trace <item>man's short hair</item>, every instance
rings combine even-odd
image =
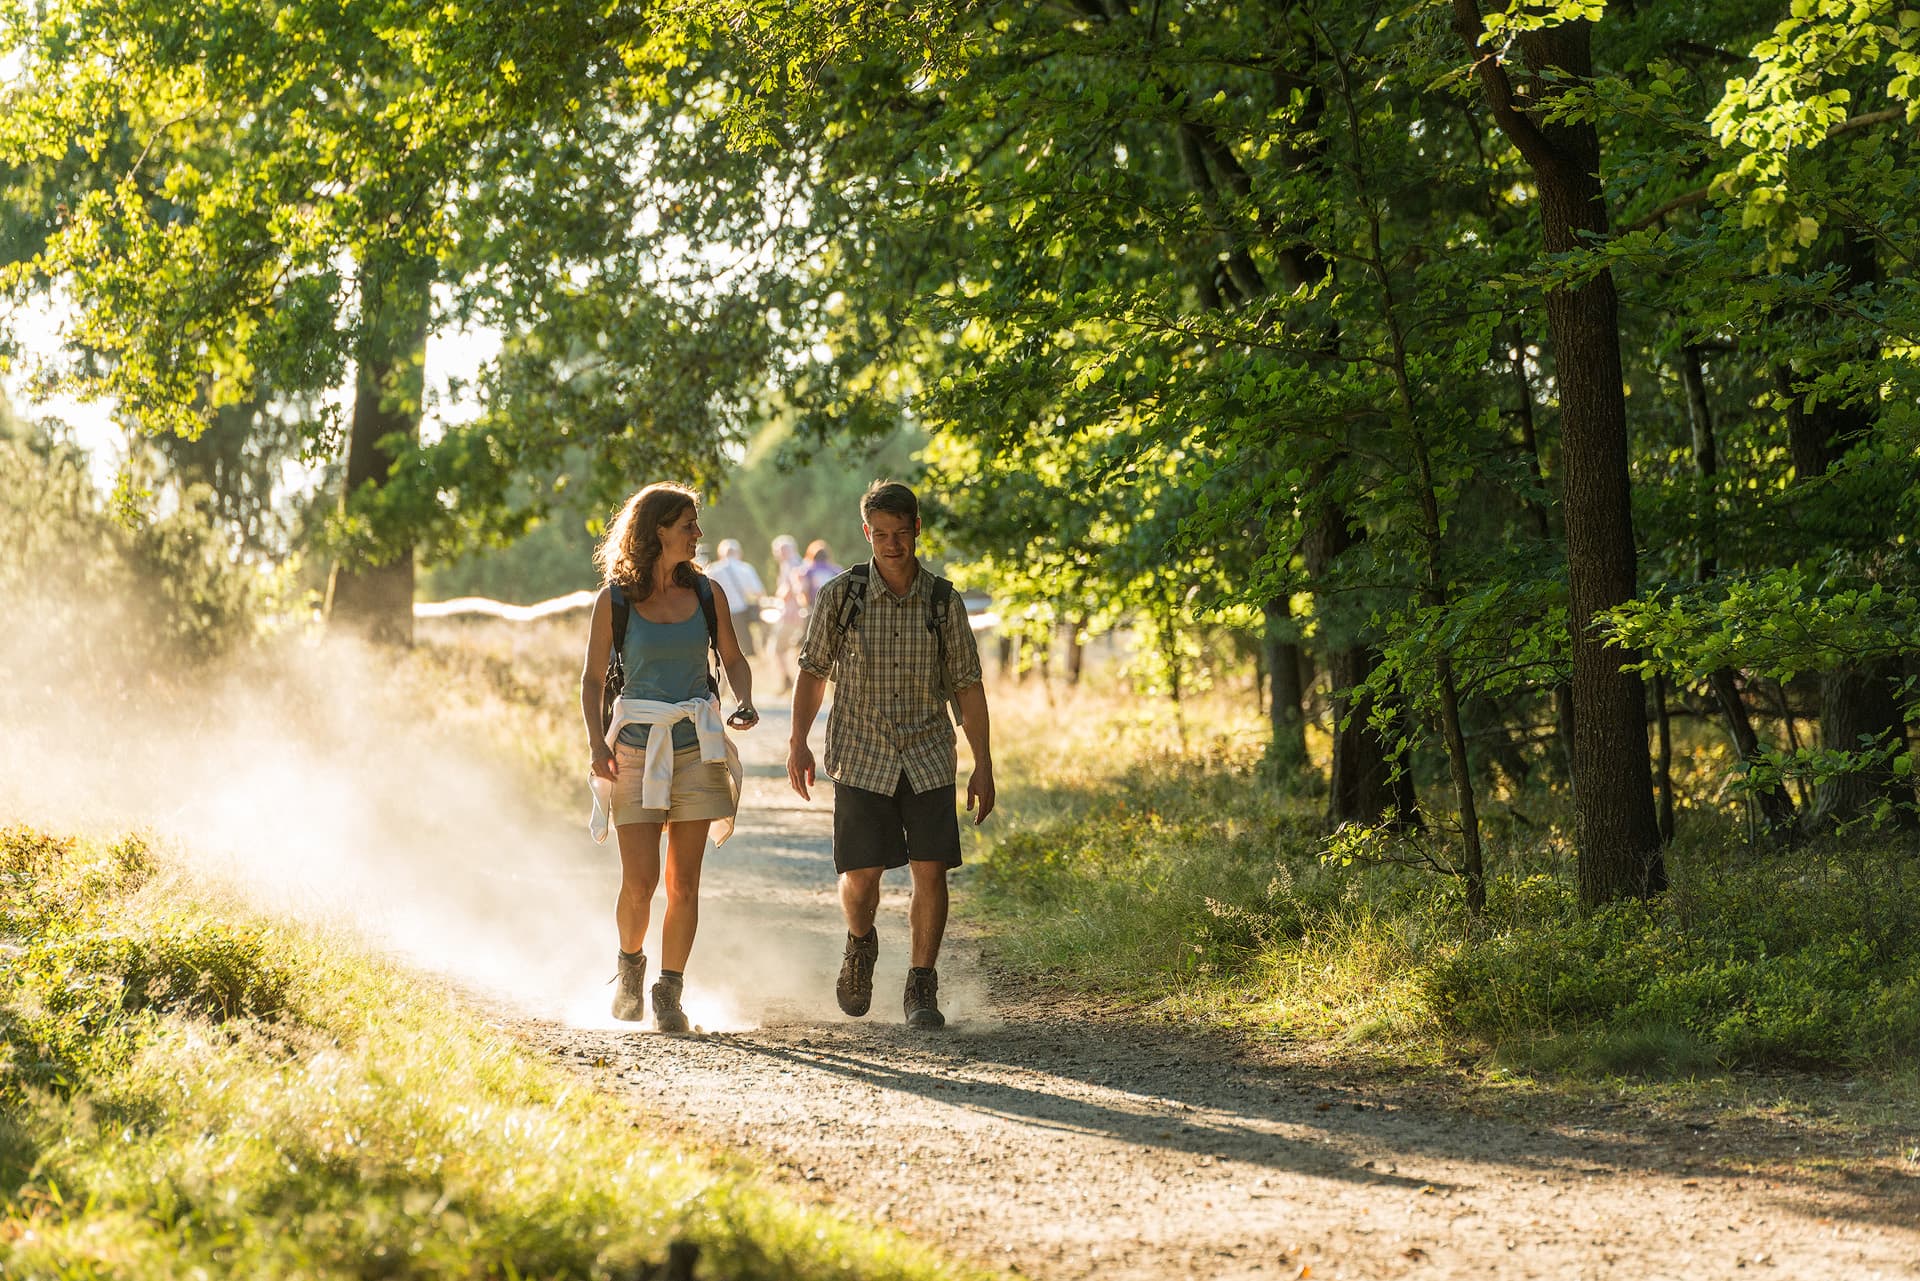
[[[902,483],[886,480],[875,480],[865,493],[861,501],[862,523],[870,523],[868,518],[876,511],[900,516],[917,523],[919,519],[918,501],[912,490]]]
[[[722,559],[740,555],[742,550],[741,545],[737,539],[728,538],[721,541],[718,545],[718,553]]]

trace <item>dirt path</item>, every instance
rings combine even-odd
[[[779,1168],[799,1192],[891,1224],[962,1258],[1055,1281],[1077,1278],[1672,1277],[1920,1278],[1920,1168],[1897,1160],[1851,1165],[1851,1179],[1790,1174],[1825,1161],[1816,1127],[1662,1119],[1605,1107],[1544,1122],[1539,1104],[1458,1104],[1429,1083],[1360,1082],[1320,1066],[1253,1060],[1231,1044],[991,1002],[974,946],[952,939],[942,964],[943,1000],[953,1024],[942,1034],[908,1034],[898,1009],[906,934],[904,872],[888,883],[874,1013],[861,1022],[842,1017],[831,995],[841,933],[833,892],[827,803],[803,807],[784,785],[785,721],[774,717],[742,742],[751,774],[740,833],[707,861],[701,941],[689,972],[689,1010],[710,1032],[690,1038],[521,1018],[515,1030],[602,1087],[692,1139],[739,1148]]]

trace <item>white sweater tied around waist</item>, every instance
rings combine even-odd
[[[610,750],[615,750],[620,731],[629,724],[649,725],[643,765],[642,806],[650,810],[670,811],[674,758],[671,727],[683,719],[692,721],[697,735],[702,763],[726,763],[733,803],[737,811],[743,773],[737,750],[726,734],[717,698],[703,697],[676,703],[627,698],[616,699],[605,740]],[[604,842],[612,821],[612,781],[595,774],[589,778],[594,802],[588,829],[596,843]],[[717,847],[731,836],[736,820],[731,817],[714,821],[712,840]]]

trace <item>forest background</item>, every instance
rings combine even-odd
[[[30,417],[7,440],[8,595],[25,603],[157,587],[168,642],[201,661],[249,644],[312,583],[330,628],[409,642],[417,569],[546,538],[574,547],[636,478],[678,477],[729,502],[807,458],[839,472],[911,466],[944,561],[1036,646],[1128,630],[1140,699],[1257,689],[1267,741],[1191,821],[1253,863],[1237,899],[1183,900],[1224,955],[1268,956],[1357,902],[1397,902],[1402,931],[1452,940],[1433,1007],[1487,1038],[1594,1024],[1645,1036],[1686,1062],[1901,1063],[1920,1040],[1920,946],[1901,924],[1914,904],[1917,457],[1914,125],[1920,10],[1891,0],[1624,4],[870,4],[515,4],[18,1],[0,7],[6,33],[4,281],[22,316],[60,315],[58,354],[30,371],[29,394],[100,398],[143,440],[104,501],[58,426]],[[1008,844],[998,893],[1044,905],[1067,878],[1112,878],[1090,843],[1053,829]],[[450,419],[423,433],[428,340],[477,326],[500,335]],[[106,642],[82,631],[67,652],[76,672],[111,681]],[[1267,874],[1276,851],[1311,856],[1311,884]],[[286,493],[290,463],[319,470],[320,490]],[[1293,816],[1235,828],[1241,802]]]

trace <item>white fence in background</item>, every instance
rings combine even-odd
[[[597,594],[595,590],[582,590],[530,605],[515,605],[483,597],[462,597],[436,602],[414,602],[413,611],[415,618],[441,618],[470,615],[491,617],[517,622],[529,622],[575,610],[591,608]],[[971,629],[977,632],[990,630],[998,624],[998,615],[977,598],[966,599]],[[777,609],[770,607],[762,611],[762,620],[770,624],[778,619]]]
[[[574,610],[591,608],[597,593],[591,590],[582,590],[531,605],[515,605],[480,597],[461,597],[438,602],[414,602],[413,611],[415,618],[438,618],[461,615],[483,615],[519,622],[527,622]]]

